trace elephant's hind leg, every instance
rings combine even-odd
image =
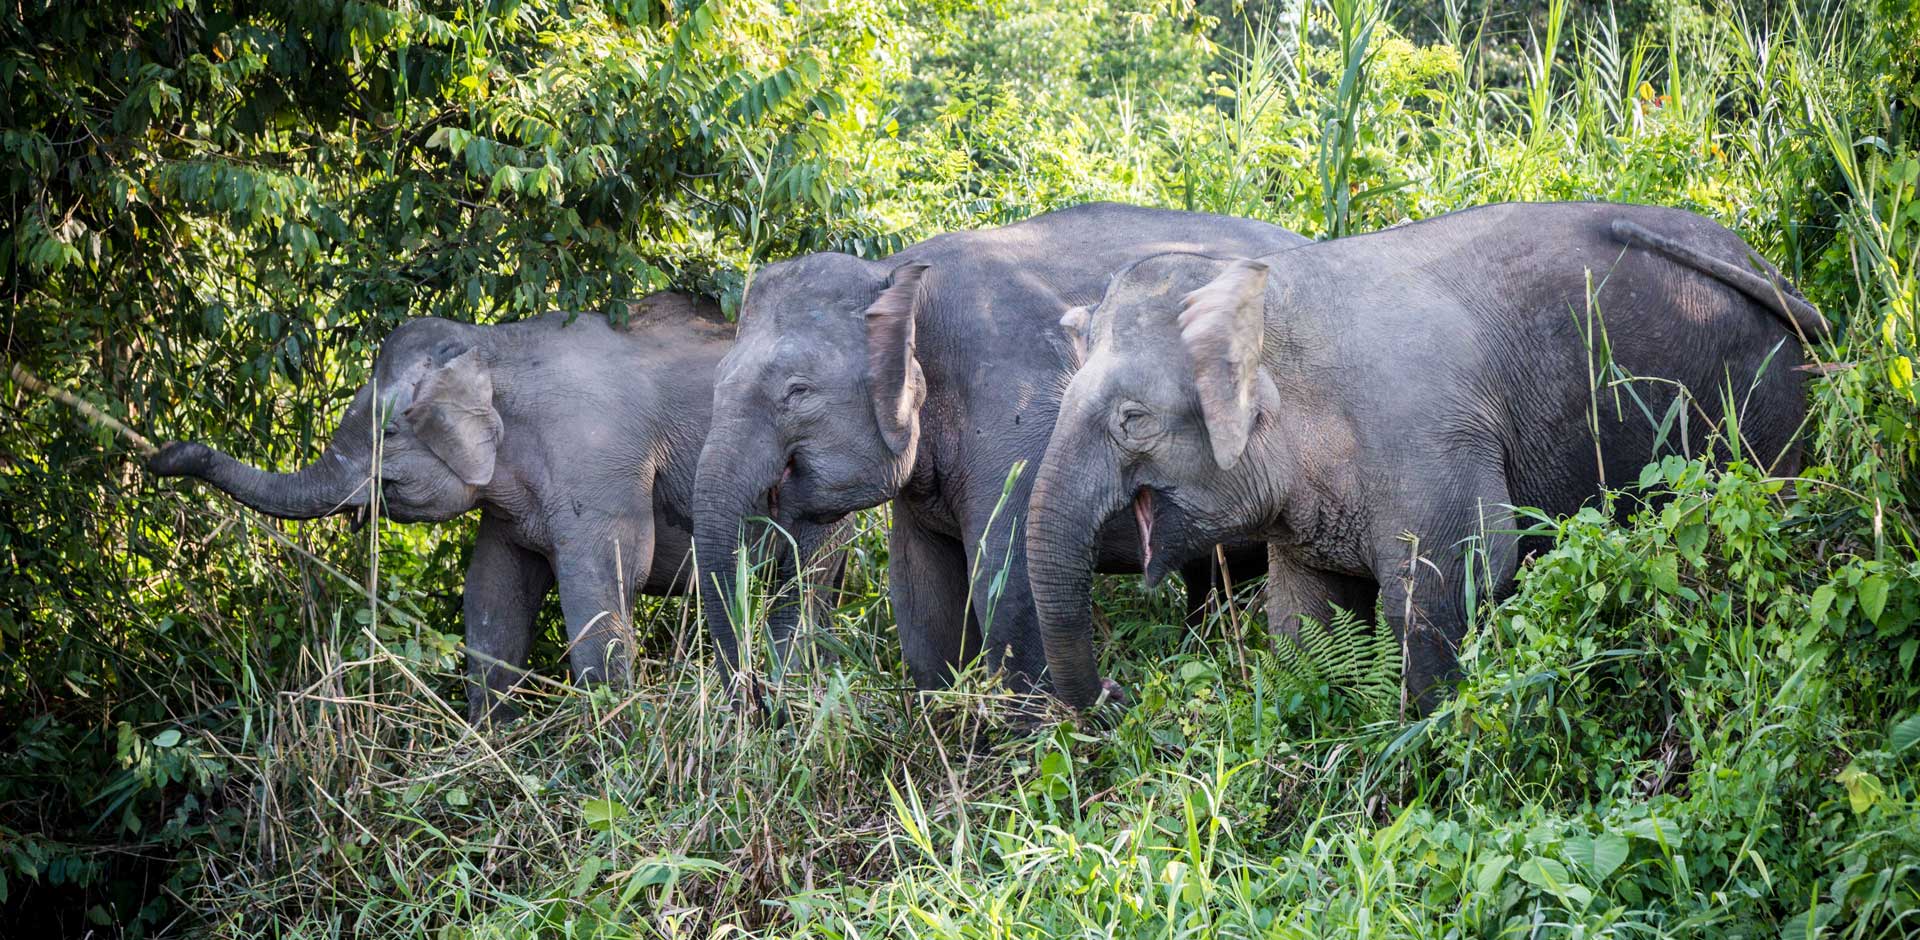
[[[1193,560],[1182,566],[1180,570],[1186,593],[1185,625],[1192,629],[1204,625],[1216,590],[1220,591],[1223,605],[1230,594],[1230,589],[1227,584],[1227,573],[1223,571],[1218,556],[1211,552],[1205,557]]]

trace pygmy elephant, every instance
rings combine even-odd
[[[266,473],[197,442],[169,443],[149,464],[158,475],[200,477],[263,514],[292,519],[375,512],[401,522],[444,522],[478,507],[483,513],[464,584],[470,716],[479,721],[525,674],[536,612],[557,582],[577,681],[624,680],[633,651],[630,604],[636,588],[653,595],[678,594],[687,583],[694,469],[709,420],[713,370],[729,347],[729,327],[712,304],[677,294],[656,294],[635,303],[621,326],[600,315],[555,313],[505,325],[479,326],[432,318],[409,321],[390,334],[375,364],[374,382],[359,389],[320,459],[295,473]]]
[[[747,293],[738,340],[719,367],[714,392],[714,427],[701,454],[695,489],[695,533],[706,622],[724,666],[740,665],[735,625],[724,598],[736,592],[736,546],[755,518],[777,522],[804,554],[819,539],[823,525],[892,500],[889,589],[903,654],[916,687],[937,688],[980,653],[1018,689],[1039,680],[1044,664],[1027,587],[1025,540],[1020,538],[1034,466],[1045,451],[1064,381],[1075,362],[1072,340],[1059,321],[1097,299],[1111,272],[1134,260],[1170,250],[1262,254],[1305,241],[1288,231],[1260,222],[1112,204],[1092,204],[1054,212],[1004,227],[939,235],[879,261],[825,252],[770,265],[758,272]],[[1104,571],[1138,570],[1138,548],[1126,526],[1114,526],[1091,559]],[[1208,580],[1203,564],[1188,581],[1204,600]],[[782,560],[776,573],[789,578],[793,567]],[[1196,544],[1176,564],[1206,551]]]
[[[1806,409],[1798,372],[1804,343],[1826,325],[1736,234],[1690,212],[1639,205],[1500,204],[1243,261],[1180,253],[1147,259],[1118,274],[1096,310],[1089,358],[1066,390],[1057,427],[1037,476],[1027,537],[1030,574],[1053,684],[1064,701],[1084,708],[1102,692],[1090,634],[1087,585],[1098,554],[1093,534],[1129,509],[1154,558],[1177,558],[1194,546],[1240,535],[1269,542],[1269,624],[1295,630],[1302,615],[1325,620],[1333,604],[1369,617],[1378,605],[1406,652],[1405,688],[1420,708],[1430,708],[1455,670],[1470,598],[1509,591],[1521,555],[1511,506],[1568,514],[1606,487],[1630,484],[1646,463],[1672,451],[1741,459],[1790,474],[1798,468],[1793,438]],[[1661,427],[1679,395],[1689,421]]]

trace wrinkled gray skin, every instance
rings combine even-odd
[[[987,643],[987,666],[1004,670],[1016,689],[1035,681],[1045,666],[1027,586],[1024,540],[1014,537],[1056,414],[1059,392],[1074,363],[1073,339],[1060,322],[1075,306],[1096,302],[1112,270],[1165,250],[1264,253],[1305,240],[1265,223],[1112,204],[1093,204],[1051,213],[1003,228],[939,235],[879,262],[826,252],[768,266],[758,272],[746,299],[737,343],[720,366],[714,393],[714,426],[701,456],[695,494],[696,539],[706,620],[724,665],[739,665],[734,623],[713,584],[732,585],[736,576],[735,547],[753,516],[771,517],[808,549],[824,524],[892,500],[889,587],[906,663],[918,688],[940,688]],[[1095,553],[1100,570],[1138,570],[1138,548],[1126,526],[1114,526]],[[1002,503],[1006,480],[1019,460],[1027,466]],[[1188,582],[1205,597],[1204,563]],[[993,581],[1005,569],[1004,590],[992,604]]]
[[[1454,673],[1467,615],[1467,540],[1479,538],[1471,573],[1481,599],[1509,590],[1520,556],[1510,504],[1570,514],[1605,485],[1630,485],[1650,458],[1683,448],[1677,423],[1662,449],[1655,430],[1676,396],[1673,380],[1693,391],[1688,452],[1700,454],[1707,427],[1721,423],[1723,388],[1732,390],[1744,458],[1787,474],[1798,467],[1792,436],[1803,418],[1802,341],[1825,329],[1817,313],[1783,285],[1785,304],[1768,279],[1778,277],[1733,232],[1679,209],[1603,204],[1507,204],[1237,262],[1189,254],[1152,258],[1118,274],[1095,312],[1090,356],[1066,392],[1058,425],[1036,479],[1027,541],[1031,578],[1054,688],[1070,705],[1088,707],[1102,691],[1091,641],[1088,586],[1097,551],[1090,535],[1124,514],[1145,530],[1155,558],[1177,558],[1196,545],[1241,536],[1269,541],[1269,623],[1293,631],[1304,614],[1325,620],[1333,603],[1366,616],[1380,606],[1406,651],[1406,689],[1420,708],[1431,708]],[[1652,413],[1650,419],[1587,352],[1589,270],[1613,358]],[[1598,372],[1599,459],[1591,430],[1590,361]]]
[[[625,680],[632,655],[631,599],[636,589],[655,595],[680,594],[687,579],[694,469],[710,415],[713,370],[729,347],[728,326],[713,304],[674,294],[655,294],[635,304],[623,329],[599,315],[557,313],[510,324],[478,326],[439,319],[412,320],[390,334],[375,365],[375,384],[361,387],[319,461],[292,474],[263,472],[198,443],[170,443],[150,463],[156,474],[199,477],[262,513],[291,520],[368,511],[372,487],[377,387],[386,420],[379,441],[380,513],[399,522],[444,522],[476,508],[483,514],[464,583],[470,717],[480,721],[525,674],[536,613],[550,589],[559,588],[577,681]]]

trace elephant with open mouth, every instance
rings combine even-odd
[[[537,611],[556,584],[563,608],[573,674],[578,682],[625,681],[634,651],[630,606],[636,589],[652,595],[680,595],[688,584],[695,468],[708,425],[714,368],[730,348],[729,326],[712,303],[663,292],[632,303],[626,323],[616,325],[603,315],[555,313],[505,325],[479,326],[434,318],[409,321],[386,338],[370,383],[358,390],[321,457],[292,474],[262,471],[197,442],[172,442],[150,460],[158,475],[198,477],[262,513],[288,519],[380,514],[401,522],[444,522],[478,508],[482,515],[466,575],[464,594],[470,718],[484,720],[525,674]],[[791,604],[775,616],[798,618]]]
[[[696,542],[705,619],[724,667],[743,661],[730,597],[738,597],[739,546],[770,519],[805,556],[834,521],[890,501],[889,590],[903,654],[914,684],[923,690],[941,687],[977,655],[1022,691],[1041,679],[1045,666],[1028,589],[1024,527],[1033,469],[1046,449],[1062,388],[1076,361],[1075,334],[1061,324],[1084,324],[1084,306],[1097,300],[1113,270],[1166,250],[1262,254],[1305,241],[1284,229],[1260,222],[1112,204],[1092,204],[1050,213],[1000,228],[940,235],[879,261],[826,252],[773,264],[756,273],[747,293],[737,342],[719,366],[713,396],[713,427],[699,461],[694,497]],[[1103,571],[1139,570],[1139,548],[1124,525],[1093,538],[1093,562]],[[1170,565],[1200,559],[1187,584],[1204,599],[1206,547],[1194,546]],[[775,574],[792,577],[791,552],[782,549]]]
[[[1102,551],[1097,534],[1129,516],[1155,559],[1174,559],[1222,539],[1257,538],[1269,544],[1268,614],[1272,629],[1295,630],[1302,615],[1325,620],[1335,605],[1368,617],[1378,608],[1403,644],[1406,692],[1423,709],[1435,704],[1455,669],[1471,601],[1509,591],[1523,551],[1511,506],[1568,514],[1669,451],[1740,459],[1787,476],[1797,471],[1796,432],[1807,410],[1799,367],[1806,342],[1825,333],[1826,322],[1733,232],[1690,212],[1641,205],[1501,204],[1240,261],[1225,253],[1173,254],[1142,260],[1117,275],[1093,314],[1089,356],[1068,387],[1033,492],[1026,555],[1051,677],[1059,697],[1079,708],[1095,703],[1108,683],[1096,671],[1087,588]]]

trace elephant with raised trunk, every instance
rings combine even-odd
[[[1735,234],[1700,216],[1673,209],[1609,204],[1502,204],[1246,260],[1178,253],[1144,260],[1117,275],[1094,313],[1089,359],[1072,379],[1034,489],[1026,547],[1053,686],[1067,703],[1085,708],[1102,694],[1089,624],[1089,576],[1100,554],[1095,533],[1130,514],[1155,559],[1149,579],[1196,546],[1239,536],[1269,543],[1268,621],[1277,630],[1297,629],[1300,616],[1327,618],[1334,604],[1367,617],[1380,609],[1403,643],[1408,695],[1429,709],[1454,673],[1471,597],[1509,591],[1521,554],[1511,506],[1569,514],[1607,485],[1626,485],[1663,452],[1710,453],[1792,473],[1798,468],[1794,437],[1806,408],[1799,372],[1804,342],[1824,332],[1825,321]],[[1692,435],[1660,426],[1683,389]]]
[[[375,364],[374,381],[358,390],[321,458],[295,473],[264,472],[199,443],[169,443],[149,464],[159,475],[199,477],[260,512],[286,519],[378,514],[403,522],[443,522],[478,508],[482,516],[465,579],[464,605],[471,717],[481,721],[525,674],[537,610],[558,584],[575,678],[583,682],[626,679],[634,649],[630,605],[636,589],[652,595],[679,595],[688,583],[693,475],[710,414],[713,369],[729,348],[729,327],[713,304],[678,294],[654,294],[632,305],[626,323],[617,326],[601,315],[556,313],[509,324],[478,326],[433,318],[410,321],[389,335]]]
[[[1111,272],[1139,258],[1172,250],[1260,254],[1305,241],[1284,229],[1253,221],[1111,204],[1093,204],[1050,213],[1005,227],[940,235],[880,261],[825,252],[771,265],[758,272],[746,296],[738,340],[719,367],[714,393],[714,426],[700,459],[695,492],[695,532],[706,621],[724,666],[740,665],[735,626],[725,598],[736,593],[736,548],[762,518],[778,524],[804,553],[819,541],[826,524],[892,500],[889,588],[905,661],[918,688],[945,686],[955,670],[985,651],[989,669],[1004,670],[1018,689],[1040,680],[1044,663],[1027,586],[1023,524],[1033,467],[1045,451],[1062,387],[1075,362],[1073,337],[1060,322],[1084,322],[1082,306],[1097,300]],[[1104,571],[1138,570],[1139,552],[1128,528],[1114,525],[1097,542],[1094,562]],[[1178,561],[1202,558],[1188,585],[1205,597],[1204,549],[1196,546]],[[776,573],[784,579],[793,573],[785,551]]]

